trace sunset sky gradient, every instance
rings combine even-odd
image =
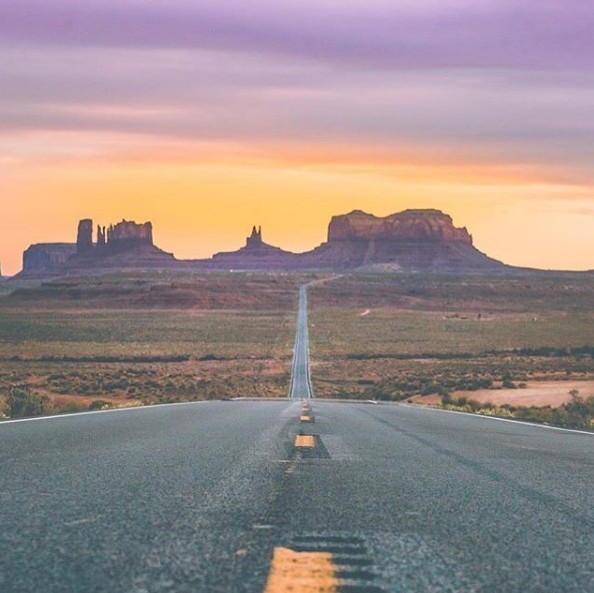
[[[305,251],[324,241],[329,216],[359,208],[381,216],[407,208],[438,208],[452,215],[457,226],[468,226],[479,249],[507,263],[545,268],[594,269],[594,4],[589,0],[151,0],[2,0],[0,7],[0,261],[5,274],[19,271],[22,251],[31,243],[74,240],[78,218],[90,217],[103,224],[123,219],[154,222],[156,244],[180,257],[202,257],[241,246],[252,224],[262,224],[266,241],[290,250]]]

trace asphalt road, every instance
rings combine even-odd
[[[293,357],[291,381],[289,392],[289,397],[293,399],[308,399],[312,397],[312,390],[310,381],[309,364],[308,328],[307,307],[307,286],[303,286],[299,289],[298,306],[298,311],[296,327],[296,334]]]
[[[312,400],[308,411],[297,401],[286,399],[276,402],[233,401],[186,404],[0,424],[0,592],[107,592],[264,592],[289,591],[282,583],[292,579],[296,592],[454,592],[583,593],[594,590],[594,436],[394,404],[339,404]],[[295,447],[296,435],[314,435],[314,447]]]

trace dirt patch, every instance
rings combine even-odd
[[[538,381],[528,382],[525,388],[509,389],[488,389],[473,391],[454,391],[451,395],[453,400],[464,397],[483,403],[492,403],[499,406],[505,404],[528,407],[533,406],[541,407],[546,406],[557,407],[571,400],[570,391],[577,390],[584,398],[594,394],[594,380],[586,381]],[[441,405],[441,396],[434,394],[425,396],[419,395],[411,397],[407,401],[418,404],[437,406]]]
[[[433,406],[440,406],[442,402],[441,396],[435,394],[431,394],[433,395],[428,395],[424,396],[420,395],[414,396],[408,399],[407,401],[413,403],[426,405]]]
[[[516,406],[546,406],[557,407],[571,400],[569,392],[576,389],[584,398],[594,394],[594,381],[543,381],[541,382],[528,382],[526,388],[489,390],[467,391],[457,391],[452,394],[452,399],[463,397],[476,400],[482,403],[492,402],[497,405],[508,404]],[[422,398],[422,403],[429,403],[426,398]]]

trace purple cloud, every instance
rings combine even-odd
[[[175,1],[167,2],[112,0],[5,0],[0,6],[0,42],[71,45],[93,45],[123,47],[195,48],[278,54],[346,62],[356,66],[378,68],[496,67],[519,68],[591,68],[594,64],[594,5],[588,0],[504,0],[478,3],[454,1],[428,2],[361,1],[348,3],[329,0],[304,1],[288,0],[283,1],[255,0],[244,2],[203,0],[199,3]]]

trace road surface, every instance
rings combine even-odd
[[[291,380],[289,392],[289,397],[293,399],[310,399],[313,395],[310,381],[309,366],[308,322],[307,311],[307,285],[299,288],[297,324],[296,325],[296,334],[293,358]]]
[[[455,592],[582,593],[592,590],[594,558],[594,436],[394,404],[337,404],[313,399],[307,411],[299,401],[286,399],[276,402],[233,401],[197,403],[88,414],[0,425],[0,592],[107,592],[248,592],[253,593],[283,591],[287,579],[303,584],[296,591],[405,592]],[[296,437],[314,435],[314,448],[295,447]],[[304,412],[313,422],[301,421]]]

